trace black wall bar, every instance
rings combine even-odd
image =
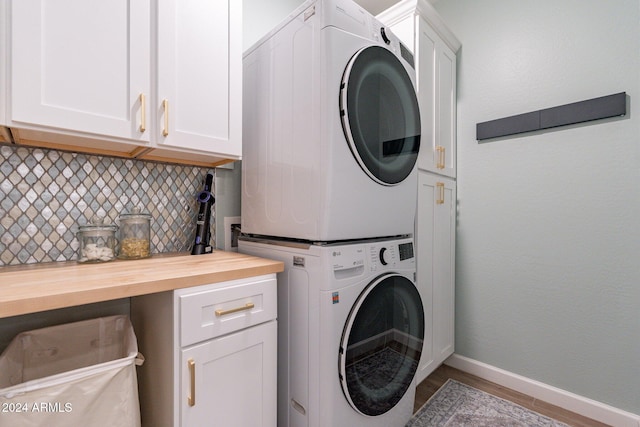
[[[480,141],[488,139],[562,126],[612,117],[626,115],[626,92],[601,97],[527,113],[476,124],[476,139]]]

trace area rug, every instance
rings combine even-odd
[[[567,427],[567,425],[508,401],[453,380],[449,379],[418,411],[405,427],[433,427],[437,426],[456,427],[466,426],[481,427],[536,427],[540,426]]]

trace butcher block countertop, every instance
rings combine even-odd
[[[0,267],[0,318],[92,303],[153,293],[280,272],[284,269],[283,263],[247,255],[216,250],[211,254],[200,255],[180,254],[162,255],[140,260],[119,260],[96,264],[82,264],[75,261],[56,263]]]

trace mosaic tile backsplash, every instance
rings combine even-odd
[[[105,223],[118,225],[118,216],[137,206],[151,215],[151,253],[189,251],[193,242],[198,206],[196,196],[202,189],[202,182],[208,172],[216,173],[204,168],[98,156],[10,145],[0,145],[0,266],[71,260],[77,260],[78,241],[76,237],[78,226],[87,224],[94,215],[105,216]],[[211,220],[212,243],[215,242],[215,208]]]

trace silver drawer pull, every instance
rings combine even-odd
[[[235,313],[240,311],[249,310],[253,309],[256,306],[252,303],[246,303],[244,306],[231,309],[227,310],[216,310],[215,313],[217,317],[223,316],[229,314]]]

